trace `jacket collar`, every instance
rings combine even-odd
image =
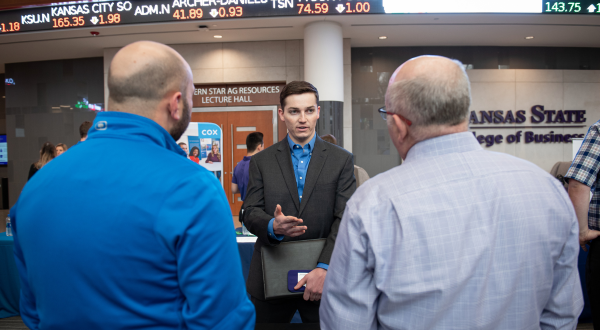
[[[88,140],[99,139],[107,137],[150,142],[174,152],[184,157],[188,155],[178,146],[176,142],[166,130],[151,119],[141,116],[133,114],[121,112],[99,112],[88,133]]]

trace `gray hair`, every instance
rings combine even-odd
[[[468,118],[471,99],[471,90],[469,80],[461,62],[453,60],[459,67],[447,74],[436,76],[419,75],[411,79],[398,81],[390,85],[387,91],[390,108],[388,110],[394,113],[400,113],[413,122],[415,126],[447,125],[452,126],[462,123]]]

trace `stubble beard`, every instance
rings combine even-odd
[[[172,129],[171,128],[170,134],[175,141],[178,141],[187,129],[191,120],[190,109],[190,105],[185,97],[183,99],[183,106],[182,117]]]

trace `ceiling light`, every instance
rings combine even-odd
[[[380,40],[384,40],[387,39],[387,36],[380,36],[379,38]]]
[[[525,38],[525,39],[530,40],[530,39],[534,39],[534,36],[528,36],[526,37]]]
[[[214,38],[221,39],[222,37],[222,35],[214,35]]]

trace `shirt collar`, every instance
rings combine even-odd
[[[245,161],[249,161],[250,160],[252,156],[244,156],[243,159]]]
[[[301,148],[303,147],[293,142],[288,133],[287,138],[287,140],[290,148],[292,151],[293,153],[293,147],[296,145],[300,146]],[[307,145],[309,146],[309,150],[313,150],[316,139],[317,133],[316,135],[316,131],[313,137],[309,143]]]
[[[460,132],[462,133],[457,133],[439,136],[416,143],[409,151],[406,158],[406,161],[412,161],[424,158],[438,156],[453,153],[459,153],[472,151],[483,150],[472,132]]]

